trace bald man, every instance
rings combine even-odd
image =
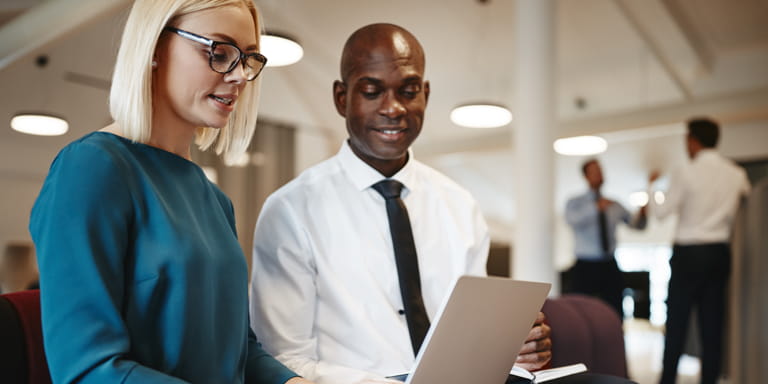
[[[255,229],[251,301],[251,323],[267,351],[300,374],[319,383],[349,383],[386,381],[386,377],[411,371],[418,345],[412,340],[398,276],[385,200],[375,186],[383,180],[396,181],[402,188],[401,197],[408,212],[418,260],[423,307],[431,320],[459,275],[485,275],[489,241],[488,228],[471,194],[443,175],[415,160],[409,148],[420,133],[431,86],[424,78],[425,57],[421,46],[410,32],[392,24],[372,24],[355,31],[345,44],[341,61],[341,79],[332,84],[336,111],[345,118],[348,135],[337,155],[309,169],[270,196],[265,203]],[[550,331],[541,314],[516,362],[531,370],[545,365],[551,358]]]

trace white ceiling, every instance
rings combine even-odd
[[[683,161],[681,122],[693,115],[710,114],[724,122],[723,151],[736,158],[768,156],[768,0],[558,0],[557,4],[556,135],[601,134],[609,140],[609,150],[603,156],[607,189],[623,199],[633,190],[642,189],[647,171]],[[393,22],[409,29],[421,40],[427,55],[426,77],[431,81],[432,89],[424,130],[415,147],[416,155],[472,189],[492,223],[510,227],[514,221],[511,140],[512,125],[487,131],[457,127],[447,119],[451,108],[466,101],[485,100],[506,104],[513,110],[514,32],[514,0],[378,0],[257,0],[267,28],[296,37],[306,49],[303,60],[292,66],[264,70],[260,116],[295,125],[300,132],[324,138],[335,146],[347,135],[332,104],[331,85],[338,76],[338,60],[345,38],[358,27],[373,22]],[[58,138],[29,137],[12,131],[7,123],[0,130],[0,180],[41,180],[54,154],[66,143],[109,122],[107,90],[128,0],[1,0],[0,13],[0,122],[8,122],[18,111],[44,111],[68,118],[72,131]],[[577,170],[581,159],[557,156],[556,194],[559,207],[566,196],[584,188]],[[45,54],[50,63],[42,68],[35,65],[36,57]]]

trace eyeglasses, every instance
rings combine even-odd
[[[205,45],[209,47],[209,65],[212,70],[218,73],[225,74],[229,73],[236,68],[238,63],[242,63],[247,81],[252,81],[259,75],[266,64],[267,58],[263,55],[259,53],[253,53],[245,54],[235,45],[228,42],[214,41],[199,35],[173,27],[164,27],[165,31],[173,32],[185,38]]]

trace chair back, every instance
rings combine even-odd
[[[610,306],[601,300],[593,297],[579,294],[566,294],[559,297],[548,299],[542,309],[552,329],[551,338],[553,343],[551,365],[555,367],[583,362],[592,373],[604,374],[627,378],[628,374],[622,322],[618,315]]]
[[[0,377],[3,377],[3,382],[26,384],[52,384],[44,351],[43,344],[39,290],[29,290],[0,295],[0,348]]]

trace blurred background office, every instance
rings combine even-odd
[[[242,247],[249,251],[254,223],[264,197],[305,168],[334,154],[345,135],[344,124],[331,103],[331,84],[338,76],[338,57],[347,34],[370,22],[392,22],[408,28],[420,39],[427,53],[426,76],[433,86],[422,134],[413,151],[416,157],[467,187],[479,201],[492,232],[492,262],[496,272],[514,277],[555,281],[574,262],[572,235],[562,215],[566,199],[584,189],[578,167],[588,155],[606,163],[604,192],[634,211],[650,198],[663,199],[663,193],[645,194],[648,173],[655,168],[665,173],[686,161],[684,150],[685,120],[703,114],[721,121],[720,153],[746,167],[753,187],[768,175],[768,5],[762,0],[479,0],[367,1],[257,0],[270,35],[287,37],[298,43],[303,53],[297,63],[265,68],[258,129],[249,154],[235,164],[224,164],[203,152],[193,157],[234,201]],[[130,0],[1,0],[0,5],[0,206],[0,244],[29,240],[27,228],[30,209],[55,154],[64,144],[110,122],[107,103],[112,67]],[[639,281],[623,309],[632,319],[625,324],[630,376],[642,384],[655,382],[660,368],[666,292],[674,220],[651,221],[643,233],[618,228],[616,256],[620,268]],[[10,128],[13,117],[33,113],[61,117],[69,127],[56,136],[29,135]],[[479,103],[502,108],[499,122],[462,120],[454,108]],[[752,372],[768,381],[764,368],[755,368],[744,353],[738,367],[731,358],[730,383],[751,382],[738,376]],[[697,382],[697,359],[690,356],[681,365],[681,382]],[[744,344],[736,332],[729,349],[742,352]],[[263,47],[271,62],[277,62],[277,52]],[[732,319],[732,324],[742,324],[744,316]],[[738,288],[749,292],[753,284]]]
[[[37,289],[39,286],[38,282],[39,276],[33,243],[24,241],[19,241],[15,242],[10,242],[5,245],[3,252],[0,256],[0,294],[15,292],[31,289]]]

